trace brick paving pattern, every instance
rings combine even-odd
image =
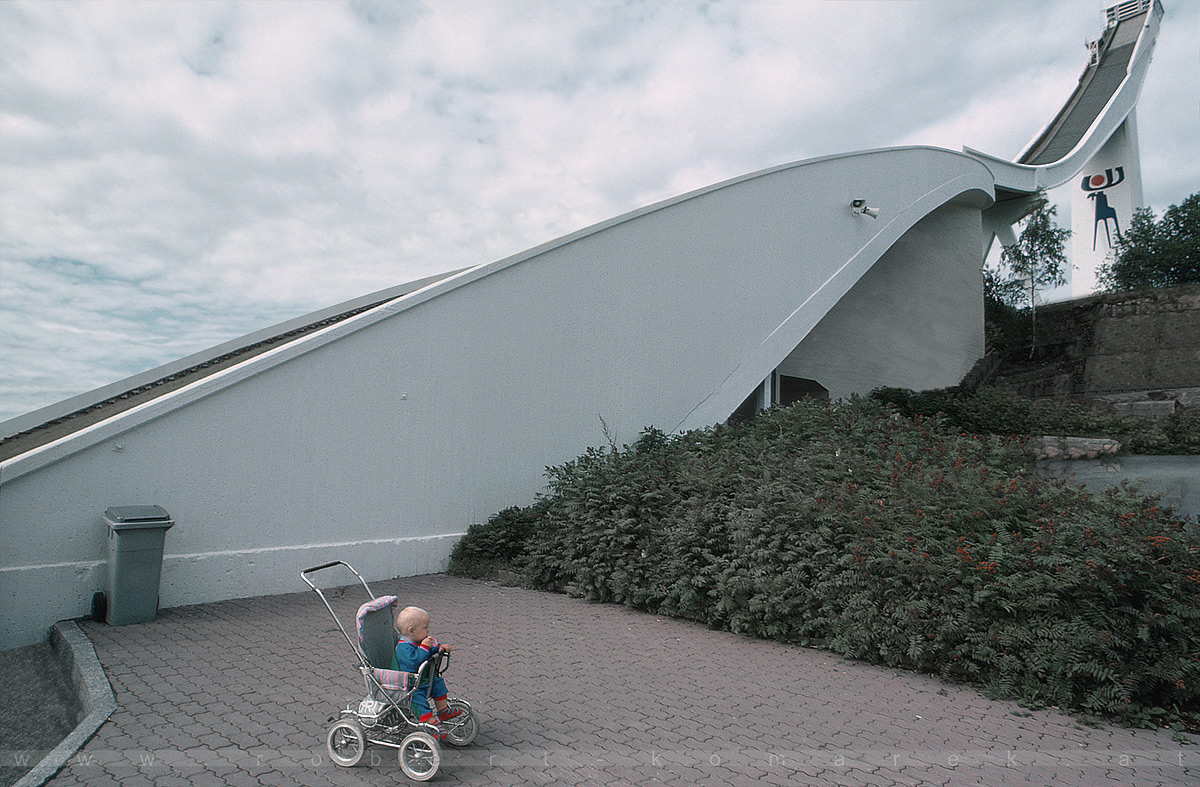
[[[1200,775],[1200,746],[1177,743],[1169,732],[1086,727],[1053,710],[1032,712],[929,677],[846,661],[819,651],[747,638],[609,605],[438,575],[372,583],[373,590],[431,610],[435,635],[454,646],[454,660],[446,677],[452,693],[470,700],[481,715],[482,731],[468,749],[443,748],[443,763],[433,783],[595,785],[980,785],[1140,785],[1194,785]],[[50,783],[54,787],[216,786],[383,785],[407,782],[391,750],[373,748],[353,770],[330,765],[324,747],[325,720],[361,694],[353,657],[316,593],[308,592],[164,610],[153,623],[116,627],[83,623],[112,682],[120,709]],[[334,592],[333,602],[348,625],[365,594],[360,586]]]

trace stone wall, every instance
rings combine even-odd
[[[1034,363],[1015,365],[1007,362],[997,381],[1003,387],[1031,396],[1070,396],[1116,400],[1132,395],[1156,392],[1156,398],[1190,400],[1200,388],[1200,285],[1184,285],[1179,287],[1097,295],[1038,308],[1039,351]]]
[[[1120,454],[1121,442],[1112,439],[1053,436],[1039,436],[1030,438],[1025,447],[1027,455],[1036,460],[1070,460],[1093,459]]]

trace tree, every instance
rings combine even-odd
[[[1031,325],[1031,358],[1037,345],[1036,303],[1037,292],[1044,288],[1065,284],[1064,268],[1066,264],[1065,244],[1072,231],[1055,226],[1056,207],[1050,204],[1043,189],[1031,196],[1031,210],[1022,221],[1022,230],[1016,243],[1005,247],[1001,255],[1001,270],[996,288],[1010,297],[1019,289],[1023,301],[1027,294]]]
[[[1158,222],[1150,209],[1139,209],[1126,232],[1118,236],[1115,260],[1102,266],[1099,272],[1099,281],[1106,291],[1116,291],[1173,286],[1188,283],[1200,283],[1200,192],[1190,196],[1179,205],[1172,205]]]
[[[985,341],[988,351],[994,350],[1004,355],[1026,346],[1028,342],[1028,327],[1019,309],[1014,305],[1020,301],[1023,291],[1022,283],[1003,280],[998,272],[986,267],[982,271],[983,276]]]

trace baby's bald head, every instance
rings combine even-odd
[[[428,635],[428,628],[430,621],[430,615],[423,609],[412,605],[403,609],[397,614],[396,627],[400,636],[418,643]]]

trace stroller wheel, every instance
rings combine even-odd
[[[398,751],[398,759],[401,767],[406,776],[416,781],[426,781],[436,775],[440,762],[440,754],[438,744],[432,736],[424,732],[418,731],[410,734],[403,740]]]
[[[479,719],[476,713],[466,701],[454,698],[449,700],[448,704],[450,708],[460,710],[462,714],[447,721],[440,722],[446,734],[445,742],[457,747],[467,746],[474,741],[479,731]]]
[[[364,733],[358,721],[352,718],[343,718],[331,725],[327,735],[327,747],[330,758],[336,765],[344,767],[352,767],[359,763],[365,754],[366,744]]]

